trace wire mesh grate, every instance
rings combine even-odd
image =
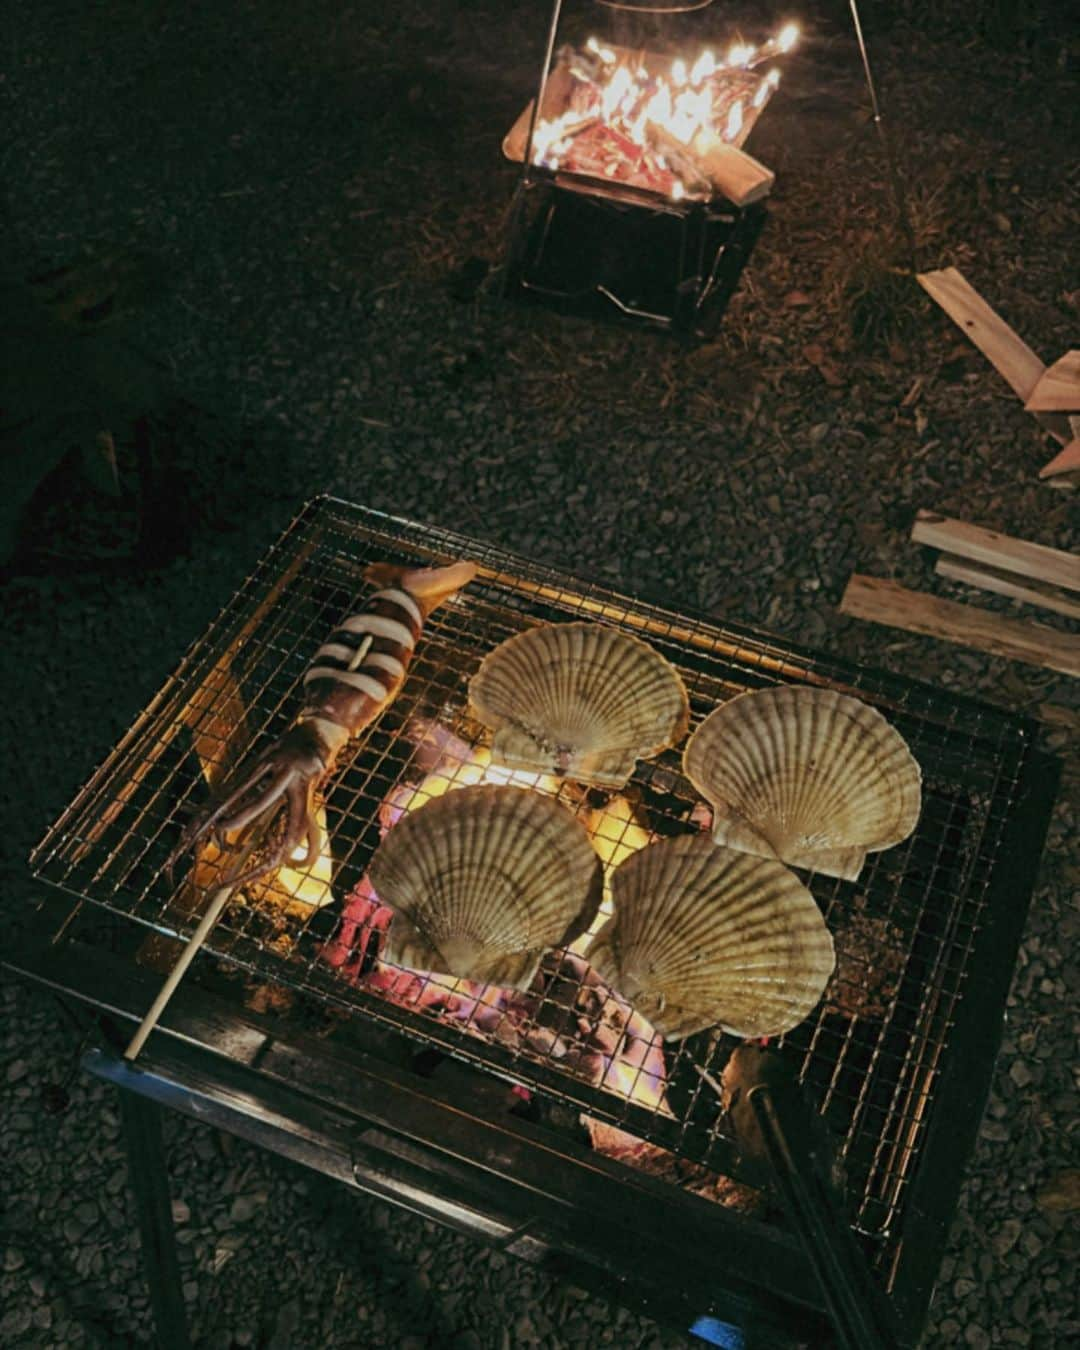
[[[368,859],[394,819],[436,793],[476,781],[500,781],[467,708],[467,679],[494,644],[538,622],[591,617],[645,637],[681,671],[691,697],[692,724],[735,693],[780,682],[810,683],[848,691],[878,706],[905,737],[924,771],[924,806],[917,830],[903,845],[870,857],[857,883],[803,873],[835,938],[839,966],[817,1012],[779,1042],[821,1104],[845,1163],[853,1223],[886,1252],[933,1108],[935,1084],[948,1067],[950,1032],[964,990],[973,938],[984,919],[986,891],[1031,736],[1028,724],[1003,712],[911,682],[802,653],[747,628],[711,622],[623,596],[470,539],[322,497],[305,508],[35,851],[31,862],[41,880],[167,934],[188,934],[196,922],[199,891],[216,873],[210,856],[172,885],[161,869],[183,826],[232,765],[285,730],[299,706],[299,681],[315,648],[356,598],[365,564],[378,560],[425,563],[471,557],[481,565],[477,579],[429,619],[400,696],[342,758],[324,797],[331,849],[304,877],[293,871],[232,901],[207,949],[254,974],[393,1026],[422,1046],[435,1046],[690,1160],[724,1171],[732,1165],[732,1147],[706,1076],[718,1077],[735,1040],[708,1032],[665,1046],[620,997],[602,986],[576,952],[549,954],[525,996],[394,968],[378,960],[378,941],[389,917],[364,879]],[[590,792],[563,780],[537,783],[576,813],[609,866],[652,838],[698,830],[700,807],[674,750],[640,766],[625,793]]]

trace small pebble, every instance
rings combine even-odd
[[[239,1196],[235,1198],[230,1208],[229,1217],[233,1223],[244,1223],[250,1220],[266,1203],[268,1197],[266,1192],[257,1192],[252,1194]]]
[[[1022,1230],[1022,1222],[1017,1219],[1008,1219],[1002,1224],[1000,1229],[993,1239],[993,1246],[995,1254],[999,1257],[1003,1257],[1016,1245]]]
[[[0,1344],[7,1345],[14,1345],[19,1337],[29,1330],[32,1319],[31,1310],[25,1306],[15,1308],[4,1315],[0,1322]]]

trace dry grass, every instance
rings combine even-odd
[[[838,303],[846,318],[852,345],[869,354],[883,351],[893,342],[911,338],[925,309],[922,294],[914,283],[913,270],[935,265],[944,242],[952,236],[953,223],[948,202],[949,182],[943,181],[907,192],[906,207],[915,254],[912,258],[902,231],[897,226],[888,234],[876,233],[853,251],[839,288]],[[958,262],[956,244],[951,244],[953,261]]]

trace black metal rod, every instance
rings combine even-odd
[[[793,1226],[797,1230],[817,1278],[841,1345],[847,1350],[900,1350],[890,1311],[874,1286],[864,1257],[822,1173],[821,1162],[807,1142],[809,1135],[796,1086],[759,1084],[746,1094],[767,1156]]]
[[[911,222],[905,186],[898,168],[890,136],[884,123],[861,21],[857,0],[849,0],[851,14],[870,98],[873,117],[881,143],[898,223],[908,255],[908,261],[913,273],[918,270],[914,232]]]
[[[117,1088],[127,1149],[129,1177],[136,1205],[141,1238],[143,1266],[153,1313],[157,1340],[162,1350],[191,1350],[189,1340],[176,1246],[161,1127],[161,1107],[133,1092]]]

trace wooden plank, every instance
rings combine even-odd
[[[702,131],[694,140],[694,149],[708,178],[734,205],[742,207],[752,204],[769,195],[775,183],[775,174],[747,153],[725,142],[715,134]]]
[[[1044,363],[974,289],[957,269],[952,267],[917,275],[917,279],[926,292],[965,333],[1010,385],[1021,400],[1026,404],[1046,370]],[[1071,437],[1060,414],[1035,414],[1041,425],[1063,444]]]
[[[970,285],[957,268],[949,268],[917,275],[918,281],[932,298],[965,333],[1004,378],[1024,402],[1030,397],[1045,371],[1045,364]]]
[[[1060,412],[1071,413],[1080,410],[1080,349],[1073,349],[1048,368],[1037,383],[1025,406],[1029,412]]]
[[[840,605],[841,613],[974,648],[997,656],[1041,666],[1080,678],[1080,638],[1036,623],[1002,617],[980,609],[910,590],[892,581],[852,574]]]
[[[943,552],[975,561],[1071,590],[1080,590],[1080,556],[1008,536],[989,529],[920,509],[912,529],[911,538],[915,542],[939,549]]]
[[[935,570],[938,575],[1055,612],[1071,618],[1080,619],[1080,601],[1074,600],[1057,587],[1031,579],[1022,580],[1003,570],[943,554],[938,559]]]
[[[1080,471],[1080,437],[1070,442],[1055,458],[1050,461],[1040,470],[1039,477],[1045,479],[1061,474]]]

